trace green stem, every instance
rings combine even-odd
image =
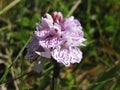
[[[59,90],[59,78],[60,70],[59,63],[57,63],[54,59],[54,63],[53,74],[52,83],[51,90]]]

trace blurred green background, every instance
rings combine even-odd
[[[29,40],[29,37],[34,33],[36,23],[40,21],[41,17],[45,16],[46,12],[51,14],[55,11],[62,11],[64,18],[72,15],[81,22],[82,27],[83,25],[83,30],[85,34],[85,38],[87,39],[85,43],[87,47],[80,47],[83,52],[83,58],[80,64],[74,64],[69,67],[61,66],[59,88],[59,90],[120,90],[120,0],[0,0],[0,90],[50,90],[52,74],[53,72],[51,63],[45,65],[43,72],[37,73],[31,70],[32,65],[29,61],[24,58],[26,52],[25,47]]]

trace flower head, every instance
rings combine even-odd
[[[61,12],[54,12],[52,17],[50,14],[46,14],[46,17],[41,19],[41,25],[37,25],[36,27],[36,31],[34,33],[32,41],[28,46],[27,49],[27,53],[26,57],[29,59],[33,59],[38,56],[41,56],[47,58],[53,58],[59,63],[61,63],[65,65],[66,66],[70,66],[70,63],[79,63],[81,61],[82,57],[82,53],[78,47],[79,46],[84,45],[83,42],[85,41],[84,34],[82,30],[82,27],[79,21],[72,16],[64,19]]]

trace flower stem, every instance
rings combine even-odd
[[[57,63],[54,59],[54,65],[53,72],[52,83],[51,90],[59,90],[59,78],[60,70],[59,63]]]

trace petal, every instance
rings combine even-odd
[[[31,42],[31,43],[27,45],[27,53],[25,57],[27,59],[32,60],[36,58],[38,55],[33,51],[39,49],[39,47],[36,42],[32,41],[34,42]]]
[[[25,56],[26,59],[30,60],[30,61],[35,59],[38,55],[33,51],[28,51],[27,49],[27,54]]]
[[[54,24],[53,28],[50,33],[55,36],[60,36],[61,34],[61,26],[59,24],[55,23]]]
[[[63,18],[62,13],[60,12],[56,12],[56,10],[53,14],[54,21],[57,23],[59,23]]]
[[[56,60],[58,61],[56,62],[63,63],[66,67],[70,66],[70,63],[79,63],[81,61],[82,57],[82,52],[78,49],[80,48],[74,47],[70,47],[69,49],[65,48],[57,47],[59,48],[54,49],[51,53],[53,58]]]
[[[63,32],[62,31],[62,35],[64,39],[64,40],[68,41],[64,44],[66,44],[66,46],[77,46],[84,45],[82,44],[85,40],[83,36],[83,32],[80,30],[68,30]]]
[[[36,24],[36,29],[37,31],[41,31],[42,30],[41,25],[40,26],[37,22]]]
[[[68,50],[66,49],[62,49],[61,51],[59,46],[58,48],[54,49],[51,53],[53,58],[56,60],[58,61],[56,62],[63,63],[66,67],[70,66],[70,60],[68,59],[70,59]]]
[[[43,57],[50,58],[51,58],[51,55],[50,50],[48,50],[43,52],[35,51],[36,55],[37,54]]]
[[[49,48],[57,46],[59,43],[59,41],[57,37],[51,37],[53,38],[49,38],[41,40],[39,42],[40,45],[45,48]]]
[[[41,25],[43,28],[44,29],[48,29],[52,27],[53,25],[53,21],[46,18],[42,18]]]
[[[27,47],[27,53],[25,57],[27,59],[32,60],[36,58],[38,55],[34,52],[37,51],[42,52],[43,50],[43,48],[39,45],[38,41],[39,42],[36,38],[35,35],[33,35],[32,40],[27,46],[26,49]]]
[[[40,60],[37,64],[36,62],[32,68],[32,70],[36,71],[38,73],[42,72],[43,68],[43,64]]]
[[[47,19],[51,21],[51,23],[53,23],[53,19],[51,15],[47,13],[46,16]]]
[[[41,30],[43,31],[35,31],[34,36],[35,34],[35,36],[38,40],[41,39],[46,38],[49,34],[50,31],[46,30]]]
[[[82,57],[82,53],[79,48],[75,47],[69,47],[71,60],[70,62],[73,63],[79,63],[81,61]]]
[[[39,73],[42,72],[43,68],[43,64],[44,65],[46,61],[47,61],[49,60],[43,57],[40,57],[40,61],[36,62],[32,68],[32,70],[33,70]]]

